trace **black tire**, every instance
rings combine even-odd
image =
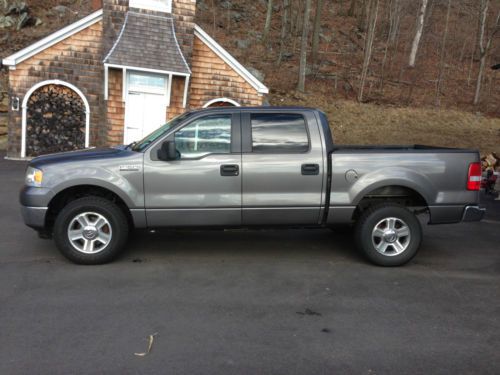
[[[59,250],[66,258],[75,263],[79,264],[94,265],[107,263],[115,259],[120,253],[124,247],[128,237],[129,227],[126,216],[122,210],[114,203],[106,199],[99,197],[84,197],[71,202],[61,210],[55,221],[53,234],[55,242]],[[80,225],[76,219],[79,215],[85,215],[89,213],[89,218],[95,217],[91,213],[99,214],[107,221],[102,230],[107,232],[109,240],[106,245],[97,240],[96,244],[96,253],[89,253],[83,252],[85,249],[78,250],[75,246],[81,246],[85,248],[86,238],[84,237],[76,242],[70,240],[68,231],[70,225]],[[96,233],[90,233],[91,237]]]
[[[384,203],[370,207],[363,212],[356,224],[355,233],[355,238],[357,246],[368,259],[374,264],[387,267],[404,265],[412,259],[418,252],[422,238],[422,230],[421,225],[417,217],[403,206],[393,203]],[[398,239],[394,240],[393,232]],[[409,232],[408,236],[403,235]],[[374,232],[377,227],[376,233]]]

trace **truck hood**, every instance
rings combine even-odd
[[[65,152],[46,155],[34,158],[30,163],[31,166],[39,168],[45,166],[45,165],[62,163],[100,160],[121,158],[129,156],[135,152],[125,149],[124,145],[116,148],[98,148],[75,151]]]

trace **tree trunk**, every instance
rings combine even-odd
[[[477,78],[475,95],[473,104],[476,106],[479,104],[482,85],[486,63],[486,55],[482,54],[480,58],[480,65]]]
[[[300,55],[299,78],[297,88],[298,91],[303,92],[305,91],[305,81],[307,61],[308,33],[309,35],[309,24],[311,5],[311,0],[305,0],[305,7],[303,27],[302,34]]]
[[[422,36],[427,5],[428,5],[428,0],[423,0],[420,8],[418,17],[417,22],[417,26],[415,35],[413,40],[412,47],[409,60],[409,66],[413,68],[415,66],[417,53],[419,48],[420,42]]]
[[[317,0],[316,12],[315,16],[313,32],[312,53],[312,57],[314,62],[317,63],[319,45],[320,37],[321,24],[321,20],[323,4],[323,0]]]
[[[382,61],[381,74],[380,87],[382,96],[384,92],[385,68],[386,64],[389,50],[389,48],[394,42],[396,34],[394,30],[398,27],[399,7],[399,0],[390,0],[389,5],[388,18],[389,16],[389,29],[386,41],[384,52],[384,56]]]
[[[440,56],[439,71],[438,78],[436,86],[436,97],[435,102],[436,106],[440,106],[440,100],[442,84],[444,72],[444,65],[446,44],[448,35],[449,22],[450,18],[452,1],[448,0],[447,12],[446,16],[445,27],[443,35],[441,50]]]
[[[369,17],[369,9],[371,1],[372,0],[362,0],[362,4],[361,5],[362,11],[359,15],[358,17],[357,24],[358,30],[363,33],[366,29],[367,17]]]
[[[351,3],[347,14],[349,17],[353,17],[355,15],[357,0],[351,0]]]
[[[263,37],[264,40],[267,40],[269,33],[271,24],[273,8],[273,0],[268,0],[267,12],[264,30]]]
[[[500,10],[497,16],[494,28],[490,34],[490,35],[485,45],[486,24],[487,16],[489,5],[490,0],[481,0],[480,10],[479,15],[479,33],[478,42],[480,53],[480,66],[477,79],[475,96],[473,104],[478,105],[480,101],[481,89],[483,80],[487,57],[491,47],[494,38],[496,34],[500,29]]]
[[[368,0],[369,10],[368,12],[369,16],[368,28],[365,43],[364,58],[362,71],[360,81],[360,86],[358,94],[358,101],[361,102],[363,101],[363,96],[364,88],[369,66],[371,58],[376,26],[378,14],[379,0]]]
[[[277,62],[278,66],[281,65],[282,60],[284,51],[286,38],[287,34],[289,14],[290,10],[290,0],[283,0],[283,4],[282,25],[280,37],[280,50],[278,60]]]
[[[401,0],[391,0],[390,7],[390,23],[389,42],[392,46],[395,43],[398,31],[400,27],[401,16],[402,8]]]

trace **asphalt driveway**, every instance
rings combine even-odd
[[[38,239],[36,233],[22,224],[17,198],[25,167],[25,163],[6,161],[0,157],[0,374],[142,373],[187,374],[406,374],[411,373],[500,374],[500,202],[486,201],[490,210],[486,222],[424,228],[425,237],[421,252],[411,264],[405,267],[388,269],[369,265],[354,251],[350,235],[326,230],[241,231],[167,231],[153,234],[139,233],[132,238],[124,256],[114,263],[102,266],[75,266],[59,255],[52,241]],[[155,334],[152,352],[143,358],[133,354],[146,351],[148,335]]]

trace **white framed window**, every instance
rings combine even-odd
[[[140,8],[145,9],[162,12],[171,13],[172,11],[172,0],[129,0],[129,6],[133,8]]]
[[[127,87],[128,91],[141,92],[146,92],[153,93],[162,94],[166,95],[168,87],[168,76],[164,75],[133,71],[127,71],[128,78]]]

